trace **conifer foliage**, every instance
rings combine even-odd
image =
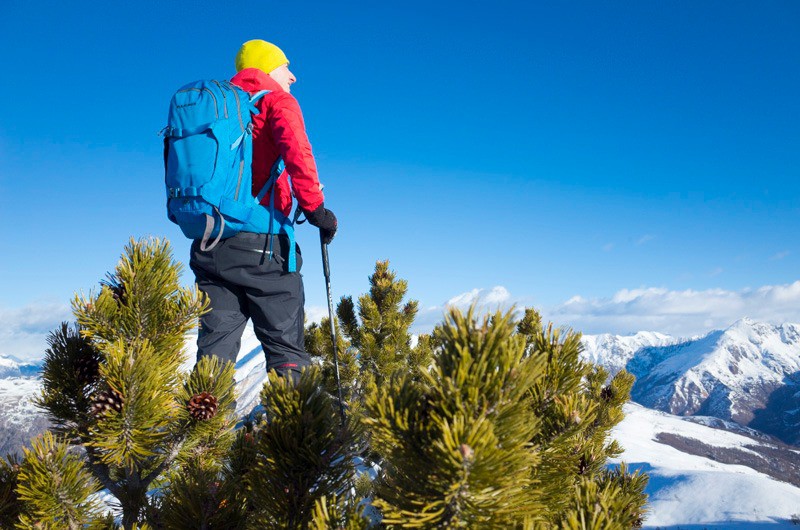
[[[367,403],[366,418],[373,450],[383,459],[385,472],[377,484],[375,502],[388,526],[452,528],[581,528],[625,529],[642,525],[646,476],[628,473],[624,467],[606,470],[607,458],[620,454],[619,444],[607,441],[610,430],[622,417],[621,408],[629,393],[632,378],[624,373],[607,382],[607,373],[581,361],[579,335],[543,327],[537,312],[530,309],[516,326],[510,313],[477,318],[472,310],[466,315],[452,309],[443,325],[436,329],[433,367],[416,381],[409,374],[397,373],[381,388],[373,384]]]
[[[478,324],[471,312],[465,316],[454,310],[440,330],[442,347],[436,354],[433,368],[418,382],[407,374],[395,374],[381,390],[373,386],[368,403],[367,420],[374,450],[383,456],[387,471],[377,490],[376,506],[382,511],[385,524],[450,528],[510,528],[541,513],[542,509],[532,483],[531,471],[539,462],[538,450],[529,443],[540,427],[530,413],[530,390],[543,373],[543,362],[534,356],[524,360],[524,338],[512,335],[513,324],[509,315],[496,317],[491,325],[486,317]]]
[[[316,367],[304,370],[299,382],[295,383],[272,372],[261,396],[267,421],[255,437],[255,466],[246,477],[249,499],[255,509],[252,518],[255,528],[290,529],[307,529],[314,514],[315,503],[325,496],[343,492],[354,474],[353,448],[358,427],[352,423],[342,426],[333,396],[323,391],[321,374]]]
[[[580,334],[543,324],[539,313],[528,308],[517,322],[514,311],[485,316],[452,308],[431,336],[412,337],[410,330],[419,309],[416,301],[406,301],[407,283],[380,261],[369,278],[370,290],[356,301],[344,296],[336,311],[342,331],[335,346],[324,322],[306,329],[307,350],[322,357],[322,366],[306,369],[297,382],[271,373],[260,395],[263,414],[234,429],[234,366],[204,357],[189,373],[183,369],[185,336],[207,306],[196,291],[179,287],[180,266],[173,261],[168,243],[158,240],[130,241],[119,264],[98,293],[74,298],[75,327],[65,324],[51,334],[43,372],[43,392],[38,402],[52,420],[55,433],[39,438],[21,460],[0,460],[0,528],[117,528],[91,499],[98,489],[105,488],[119,501],[123,529],[309,529],[424,528],[627,529],[642,525],[647,477],[606,463],[622,450],[609,436],[631,391],[632,377],[623,371],[610,379],[606,371],[581,360]],[[341,421],[331,369],[334,347],[338,350],[348,411],[346,422]],[[374,481],[356,473],[357,464],[373,465]]]
[[[379,385],[394,372],[406,372],[416,378],[431,365],[432,347],[430,336],[420,335],[414,344],[410,330],[418,311],[418,302],[414,300],[405,300],[408,289],[407,281],[399,278],[391,269],[388,261],[377,261],[373,275],[369,275],[369,291],[359,297],[356,305],[351,296],[343,296],[337,307],[337,324],[341,324],[337,344],[344,398],[351,415],[360,417],[368,388],[373,382]],[[326,388],[334,394],[335,388],[332,376],[333,348],[328,330],[330,324],[328,319],[324,319],[320,325],[312,324],[306,330],[306,346],[309,352],[323,359],[326,378]]]
[[[102,521],[102,514],[98,505],[90,496],[98,489],[97,483],[83,464],[82,459],[65,443],[56,439],[49,431],[35,440],[31,449],[24,449],[24,458],[19,468],[16,488],[21,507],[16,528],[39,528],[76,530],[83,527],[87,522],[97,524]]]
[[[173,467],[187,461],[218,457],[232,439],[233,417],[233,367],[220,365],[215,359],[202,359],[190,375],[183,371],[185,334],[196,326],[197,318],[205,308],[205,303],[195,290],[182,288],[179,282],[181,265],[173,261],[169,244],[161,239],[130,241],[115,271],[109,274],[99,293],[75,298],[72,305],[79,329],[70,329],[66,324],[52,334],[43,369],[43,393],[39,401],[60,433],[85,450],[86,465],[101,485],[117,498],[123,513],[123,528],[129,529],[153,516],[153,502],[147,491]]]

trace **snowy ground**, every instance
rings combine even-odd
[[[627,462],[633,468],[643,469],[651,476],[647,491],[650,496],[649,513],[645,523],[647,528],[735,528],[752,529],[794,527],[788,520],[792,515],[800,513],[800,488],[777,481],[746,466],[724,464],[699,456],[690,455],[654,440],[659,433],[669,433],[699,440],[713,446],[739,448],[746,451],[745,445],[755,444],[752,439],[736,434],[711,428],[632,403],[625,406],[626,418],[614,431],[613,435],[626,449],[620,460]]]

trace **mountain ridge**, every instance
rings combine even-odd
[[[665,336],[633,350],[640,343],[627,339],[633,346],[627,350],[598,352],[592,349],[597,341],[591,337],[585,342],[588,358],[614,372],[619,370],[621,359],[627,359],[623,367],[636,377],[631,399],[648,407],[683,416],[695,415],[712,416],[758,429],[791,444],[800,443],[800,409],[796,406],[800,391],[800,324],[788,323],[775,325],[742,318],[724,330],[715,330],[697,338],[679,339]],[[615,345],[624,344],[625,337],[616,337]]]

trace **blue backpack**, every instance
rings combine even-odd
[[[273,234],[286,233],[290,241],[288,270],[296,271],[293,222],[274,208],[274,192],[268,209],[259,204],[285,169],[280,157],[273,166],[268,181],[255,198],[252,193],[252,115],[260,113],[255,103],[270,91],[264,90],[251,96],[245,91],[227,81],[210,80],[190,83],[176,92],[170,103],[167,126],[161,131],[165,138],[165,177],[168,218],[179,226],[186,237],[200,240],[200,251],[211,250],[221,240],[243,231]]]

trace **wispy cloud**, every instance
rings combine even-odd
[[[721,267],[715,267],[709,274],[709,276],[714,277],[715,277],[723,273],[724,271],[725,270]]]
[[[610,252],[614,247],[615,245],[612,243],[606,243],[606,244],[602,246],[602,250],[606,252]]]
[[[33,303],[20,308],[0,308],[0,354],[13,356],[25,360],[41,359],[47,347],[47,335],[62,322],[73,320],[70,308],[66,304],[44,303]]]
[[[772,256],[771,256],[770,260],[776,261],[777,260],[781,260],[785,258],[790,255],[790,251],[781,251]]]
[[[636,241],[637,246],[638,245],[643,245],[656,238],[655,237],[655,236],[650,234],[646,234],[642,236]]]
[[[587,298],[576,296],[560,305],[545,311],[545,316],[559,324],[566,324],[586,333],[628,333],[644,330],[657,331],[679,336],[689,336],[724,327],[745,316],[773,323],[800,322],[800,280],[790,284],[765,286],[755,289],[745,289],[737,291],[718,289],[676,291],[660,288],[623,289],[608,298]]]

